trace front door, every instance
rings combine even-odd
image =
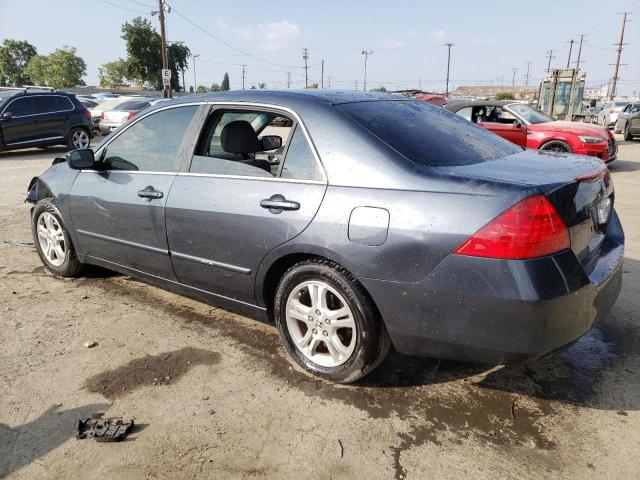
[[[244,302],[255,303],[254,286],[256,270],[268,251],[301,233],[311,221],[319,207],[326,189],[326,181],[320,162],[313,151],[303,127],[292,114],[284,114],[274,111],[242,111],[218,109],[212,113],[203,130],[200,144],[186,171],[179,173],[172,187],[167,204],[167,232],[174,269],[179,280],[185,284]],[[276,135],[282,138],[282,147],[271,151],[261,151],[265,143],[258,140],[258,135]]]
[[[38,116],[37,114],[34,96],[25,96],[10,101],[0,113],[0,126],[2,129],[2,135],[5,146],[10,149],[12,147],[21,147],[31,145],[37,145],[41,140],[42,136],[37,123]]]
[[[96,153],[101,165],[99,169],[80,172],[73,184],[69,201],[71,218],[78,235],[78,249],[79,253],[111,262],[164,278],[174,279],[167,243],[165,223],[165,206],[170,189],[182,160],[180,147],[198,106],[180,106],[152,112],[124,130]]]
[[[524,147],[526,146],[527,134],[526,126],[521,122],[511,113],[499,106],[490,106],[486,108],[486,114],[478,118],[478,125],[496,134],[517,145]]]

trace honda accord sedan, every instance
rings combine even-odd
[[[188,97],[158,105],[133,118],[92,149],[74,150],[29,183],[27,200],[32,203],[31,222],[37,251],[44,265],[57,276],[77,276],[85,265],[99,265],[255,318],[274,322],[288,352],[299,365],[316,375],[337,382],[351,382],[367,374],[383,360],[392,344],[399,353],[498,363],[535,359],[580,339],[610,308],[620,292],[624,236],[615,208],[614,186],[601,160],[571,155],[559,161],[556,153],[525,150],[439,107],[400,97],[351,92],[319,91],[286,92],[246,91]]]

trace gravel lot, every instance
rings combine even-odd
[[[640,478],[640,142],[621,142],[619,158],[611,167],[616,187],[616,205],[627,236],[623,291],[609,318],[566,352],[525,367],[504,368],[402,357],[394,353],[375,373],[353,386],[337,386],[313,379],[290,364],[273,327],[144,284],[126,277],[97,269],[78,279],[57,279],[46,272],[34,251],[28,219],[29,205],[22,203],[30,177],[40,174],[62,150],[51,149],[0,154],[0,286],[0,478],[308,478],[312,479],[365,478]],[[96,412],[136,419],[137,430],[123,443],[99,443],[73,437],[79,419]],[[92,349],[83,345],[88,341],[98,342]]]

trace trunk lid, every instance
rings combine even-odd
[[[522,185],[534,188],[547,197],[562,218],[569,231],[572,250],[584,265],[588,264],[598,253],[606,232],[613,206],[614,194],[613,184],[608,170],[601,160],[571,155],[557,155],[535,150],[527,150],[520,153],[496,160],[461,166],[438,167],[438,169],[452,175],[480,179],[492,182]]]

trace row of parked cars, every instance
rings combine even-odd
[[[103,93],[92,95],[76,95],[46,87],[27,87],[23,88],[0,88],[0,151],[36,147],[44,148],[55,145],[65,145],[71,149],[87,148],[96,133],[107,135],[141,111],[166,99],[138,96],[123,96],[111,93]]]

